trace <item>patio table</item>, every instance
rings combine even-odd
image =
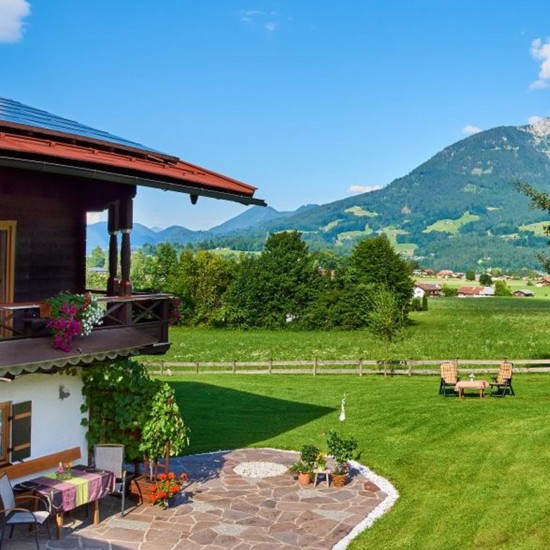
[[[488,381],[482,380],[468,380],[466,381],[459,381],[456,385],[454,390],[458,392],[459,399],[463,399],[464,389],[472,389],[479,390],[479,397],[483,399],[485,390],[489,385]]]
[[[89,503],[93,503],[93,524],[99,523],[99,499],[113,492],[115,485],[115,475],[111,472],[78,465],[71,468],[72,478],[63,480],[58,480],[55,473],[49,474],[18,484],[18,488],[29,490],[41,497],[48,503],[50,513],[55,516],[56,526],[56,534],[58,539],[62,537],[63,519],[64,513],[74,509],[79,506]]]

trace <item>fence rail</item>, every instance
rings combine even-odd
[[[256,361],[194,362],[179,362],[165,361],[145,362],[150,374],[154,375],[171,376],[190,373],[204,374],[310,374],[314,376],[321,375],[350,374],[362,375],[384,374],[383,361],[377,360],[349,359],[340,360],[312,359],[310,360],[282,361],[278,360]],[[453,361],[457,363],[459,373],[489,374],[498,372],[498,367],[504,360],[454,359],[443,359],[439,360],[403,360],[389,362],[386,372],[391,375],[403,375],[407,376],[426,375],[436,375],[440,373],[439,368],[418,368],[439,365],[444,362]],[[550,359],[506,359],[514,364],[514,373],[550,373]]]

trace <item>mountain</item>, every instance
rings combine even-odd
[[[217,226],[210,229],[209,232],[214,235],[228,235],[234,232],[258,226],[265,223],[290,217],[301,212],[304,212],[318,207],[318,205],[305,205],[294,211],[278,211],[271,207],[267,207],[253,206],[249,208],[244,212],[233,218]]]
[[[550,193],[550,119],[543,119],[529,126],[504,126],[483,131],[450,145],[406,175],[393,181],[384,188],[319,206],[307,205],[293,212],[279,212],[272,208],[251,207],[238,216],[206,232],[196,232],[176,226],[155,232],[136,223],[132,237],[133,246],[140,246],[146,242],[153,244],[168,240],[182,244],[192,243],[209,248],[228,247],[240,250],[261,250],[267,233],[285,230],[299,230],[312,249],[332,249],[345,252],[351,249],[357,241],[369,235],[385,233],[403,255],[416,259],[425,266],[463,271],[474,268],[500,267],[506,269],[541,268],[535,254],[547,248],[547,237],[544,233],[544,225],[550,221],[550,214],[530,208],[528,199],[514,188],[511,182],[518,179],[530,183],[539,190]],[[104,224],[93,224],[88,229],[89,249],[94,242],[105,248],[107,244],[107,233]]]
[[[331,247],[342,250],[348,249],[358,240],[370,234],[385,233],[403,254],[418,258],[423,265],[462,270],[478,266],[511,268],[540,267],[533,251],[544,249],[547,240],[542,231],[543,222],[548,221],[549,214],[529,207],[529,200],[510,185],[516,178],[530,183],[540,190],[550,193],[550,119],[545,119],[532,125],[516,127],[501,127],[484,131],[464,139],[446,148],[405,176],[397,179],[384,188],[331,203],[281,219],[276,219],[263,224],[248,232],[248,240],[263,239],[267,231],[298,230],[303,232],[303,238],[314,248]]]

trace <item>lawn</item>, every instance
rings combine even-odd
[[[395,345],[394,359],[438,359],[453,358],[478,359],[533,359],[550,357],[548,338],[550,331],[550,300],[530,298],[498,298],[476,299],[448,298],[429,300],[429,312],[411,313],[412,324],[406,329],[403,340]],[[230,361],[335,359],[382,359],[383,347],[366,331],[293,331],[188,329],[171,328],[172,349],[163,357],[150,357],[154,361]]]
[[[432,377],[383,379],[340,376],[314,378],[303,376],[188,375],[168,382],[174,387],[185,418],[192,431],[190,453],[213,450],[265,446],[298,450],[305,442],[323,446],[322,432],[338,426],[339,405],[343,394],[347,395],[347,418],[343,433],[356,436],[360,444],[360,461],[391,480],[401,495],[395,507],[353,544],[352,548],[401,549],[503,548],[526,549],[548,548],[550,544],[550,500],[547,495],[550,488],[550,377],[539,375],[516,376],[514,383],[517,396],[503,399],[443,398],[438,395],[438,378]]]

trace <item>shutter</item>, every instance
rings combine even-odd
[[[21,461],[31,456],[31,422],[32,402],[28,401],[12,405],[11,440],[11,462]]]

